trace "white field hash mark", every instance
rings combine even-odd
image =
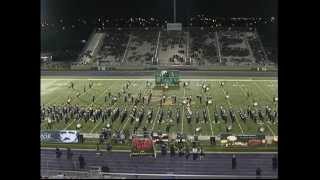
[[[71,126],[76,120],[75,118],[71,123],[67,125],[64,129],[65,130]],[[106,90],[102,92],[98,97],[101,97],[106,91]],[[86,93],[90,90],[85,91],[87,92],[82,93],[79,97],[85,94],[88,94]],[[87,108],[91,106],[93,103],[92,101],[87,107]]]
[[[120,126],[118,130],[124,131],[123,130],[126,126],[129,121],[130,117],[128,117],[126,121],[122,127]],[[145,96],[145,95],[148,90],[147,88],[146,88],[143,93],[143,96]],[[152,89],[151,90],[152,92]]]
[[[156,121],[157,121],[157,117],[159,113],[160,109],[160,105],[158,108],[158,110],[155,117],[152,128],[153,131]]]
[[[275,134],[268,124],[267,123],[263,123],[263,125],[266,125],[272,134],[274,137],[275,135]],[[240,87],[242,86],[239,86],[241,90],[241,91],[244,95],[245,96],[246,96],[244,90]]]
[[[266,97],[268,95],[263,91],[262,90],[260,86],[256,83],[253,83],[257,86],[255,87],[258,87],[259,91],[263,93],[263,95],[264,93]],[[274,137],[275,135],[275,134],[271,127],[267,124],[269,123],[265,123],[268,128],[272,134]],[[268,99],[270,102],[271,97],[270,99]]]
[[[212,131],[212,136],[214,136],[213,128],[212,125],[212,121],[210,117],[210,114],[208,106],[207,107],[208,115],[210,123],[211,133]]]
[[[50,100],[51,104],[53,104],[51,103],[56,101],[56,100],[61,98],[61,96],[58,96]],[[80,95],[78,98],[82,96],[88,92],[89,90],[81,94]],[[70,96],[73,92],[75,90],[70,90],[72,91],[68,93],[68,96]],[[47,121],[44,122],[46,123],[41,124],[41,127],[43,127],[43,125],[47,124]],[[64,130],[66,130],[66,128],[70,127],[70,124],[68,125],[67,126]],[[75,120],[75,119],[70,123],[73,124]],[[49,104],[48,101],[47,104]]]
[[[89,132],[91,133],[102,123],[102,119],[99,123],[98,122],[94,128],[93,126],[93,129]],[[107,92],[108,89],[105,90],[105,91],[100,94],[98,98],[102,96],[105,92]],[[111,110],[112,109],[117,105],[117,102],[115,102],[114,105],[111,106]],[[109,121],[106,123],[110,123],[110,118]],[[92,102],[90,105],[93,104]]]
[[[243,133],[244,133],[242,128],[239,122],[238,121],[237,117],[235,117],[236,119],[236,121],[243,135]],[[232,105],[228,99],[227,102],[229,105],[229,106],[233,106]],[[224,89],[222,89],[223,92],[226,97],[226,93]]]

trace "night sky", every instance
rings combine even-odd
[[[146,17],[150,16],[162,18],[172,19],[173,13],[172,14],[173,5],[172,0],[41,0],[41,17],[52,19],[63,17],[64,18],[76,18],[81,17],[90,18],[94,18],[98,16],[123,17],[128,17],[132,16],[139,17]],[[204,14],[219,17],[249,17],[253,16],[256,17],[277,16],[277,0],[177,0],[177,19],[182,22],[187,18],[197,14]]]

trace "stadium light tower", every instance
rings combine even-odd
[[[176,23],[176,0],[173,0],[174,11],[173,9],[174,13],[173,11],[174,15],[174,22],[172,23]]]

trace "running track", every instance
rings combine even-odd
[[[86,169],[89,166],[108,166],[110,169],[109,173],[123,173],[146,174],[163,174],[185,175],[188,179],[188,176],[194,175],[214,175],[210,178],[219,177],[232,178],[251,177],[255,178],[255,171],[257,167],[262,168],[262,177],[277,178],[278,172],[272,169],[272,161],[273,153],[261,153],[237,154],[237,169],[232,170],[231,165],[231,160],[232,154],[228,153],[216,153],[206,154],[204,159],[200,160],[192,160],[192,154],[187,161],[184,156],[180,157],[177,155],[171,159],[170,154],[163,156],[158,153],[156,159],[149,157],[136,157],[130,158],[128,152],[102,152],[104,153],[102,157],[97,157],[96,151],[80,150],[74,150],[73,160],[66,160],[66,152],[64,149],[61,158],[57,159],[55,155],[55,150],[51,149],[41,149],[41,169],[42,175],[46,176],[48,171],[46,170],[77,171],[86,171],[79,169],[78,157],[80,153],[84,157],[86,164]]]

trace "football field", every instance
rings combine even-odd
[[[138,123],[135,118],[132,122],[129,116],[134,106],[134,102],[131,102],[131,95],[134,99],[140,99],[136,106],[139,112],[144,112],[144,115],[138,127],[141,129],[146,126],[148,130],[166,132],[168,123],[171,125],[169,132],[174,133],[180,132],[189,135],[193,135],[196,128],[201,128],[200,135],[207,136],[213,136],[226,132],[226,126],[232,126],[230,132],[236,134],[257,134],[259,128],[264,128],[264,134],[269,135],[278,135],[278,129],[277,121],[274,123],[269,121],[265,112],[266,106],[270,107],[272,111],[277,110],[277,102],[274,102],[274,98],[278,96],[278,84],[277,80],[269,79],[258,79],[254,80],[250,79],[181,79],[180,88],[165,90],[153,87],[155,84],[154,79],[121,79],[85,78],[67,77],[51,78],[41,77],[41,106],[66,106],[68,99],[70,100],[70,106],[77,105],[84,108],[101,109],[111,108],[112,109],[119,108],[120,116],[113,120],[109,116],[106,121],[102,122],[102,120],[84,122],[84,120],[72,119],[67,122],[63,121],[53,122],[50,130],[75,130],[78,123],[81,124],[80,132],[85,133],[99,133],[109,122],[113,130],[128,130],[130,133]],[[256,122],[249,118],[244,122],[240,117],[239,111],[247,112],[248,106],[253,109],[262,111],[262,120],[260,119]],[[187,119],[188,103],[186,103],[186,98],[191,96],[191,100],[189,108],[192,113],[190,123]],[[41,130],[49,129],[47,118],[41,122]],[[227,111],[227,120],[225,123],[220,114],[221,108]],[[125,108],[129,115],[121,122],[120,117]],[[229,113],[231,109],[235,114],[235,121],[231,122]],[[147,119],[147,112],[152,110],[153,114],[150,123]],[[153,93],[149,104],[146,103],[150,93]],[[176,121],[176,115],[180,111],[180,120]],[[161,106],[160,101],[164,96],[166,100]],[[92,88],[88,88],[91,81],[93,84]],[[111,104],[112,98],[116,98],[115,102]],[[208,117],[205,121],[204,114],[206,113]],[[141,101],[142,97],[145,97],[145,102]],[[210,99],[210,103],[206,103],[207,98]],[[176,102],[172,99],[176,95]],[[162,122],[158,122],[162,115]],[[74,88],[70,87],[72,81]],[[217,112],[218,118],[213,113]],[[151,82],[148,87],[147,82]],[[95,101],[92,101],[94,95]],[[124,100],[127,95],[127,101]]]

